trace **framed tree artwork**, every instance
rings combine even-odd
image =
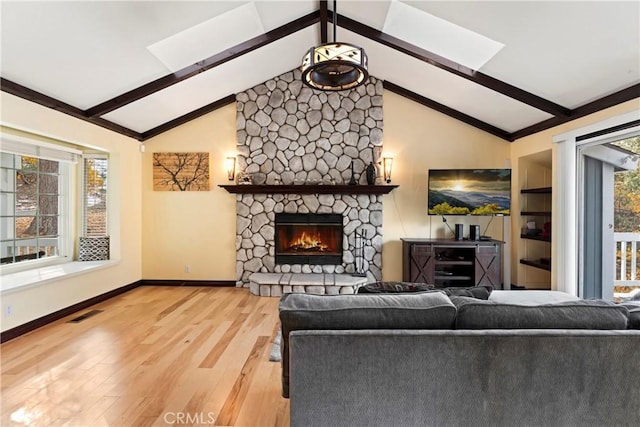
[[[172,153],[153,153],[153,187],[154,191],[209,191],[210,187],[209,178],[209,153],[203,152],[190,152],[186,153],[174,152]]]

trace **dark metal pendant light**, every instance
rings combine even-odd
[[[367,56],[363,48],[347,43],[340,43],[336,41],[337,16],[336,0],[334,0],[333,15],[333,42],[310,48],[303,58],[301,69],[302,73],[302,81],[309,87],[325,91],[336,91],[354,88],[364,83],[368,77],[368,61]]]

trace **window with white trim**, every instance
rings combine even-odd
[[[50,265],[73,261],[75,249],[80,236],[95,237],[108,236],[107,191],[109,159],[106,153],[85,154],[74,145],[55,141],[45,142],[43,137],[30,138],[1,132],[0,137],[0,255],[2,262],[0,270],[4,274],[28,270]]]
[[[69,198],[70,194],[68,186],[71,167],[69,163],[30,155],[0,152],[0,256],[2,264],[12,264],[37,260],[70,257],[71,238],[68,225],[70,219]]]

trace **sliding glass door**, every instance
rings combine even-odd
[[[616,263],[617,251],[615,236],[617,222],[614,199],[615,173],[637,173],[638,156],[626,147],[624,142],[603,139],[592,143],[578,146],[578,188],[579,204],[578,245],[579,251],[578,294],[584,298],[602,298],[608,300],[614,300],[614,287],[620,263]],[[640,223],[638,223],[635,230],[640,233]]]

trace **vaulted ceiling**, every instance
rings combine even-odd
[[[143,141],[234,101],[234,94],[298,67],[305,52],[311,47],[333,39],[333,1],[136,1],[30,2],[1,1],[1,90],[8,92]],[[640,96],[640,1],[437,1],[341,0],[337,2],[337,39],[364,47],[369,57],[369,73],[384,81],[384,88],[510,141]]]

